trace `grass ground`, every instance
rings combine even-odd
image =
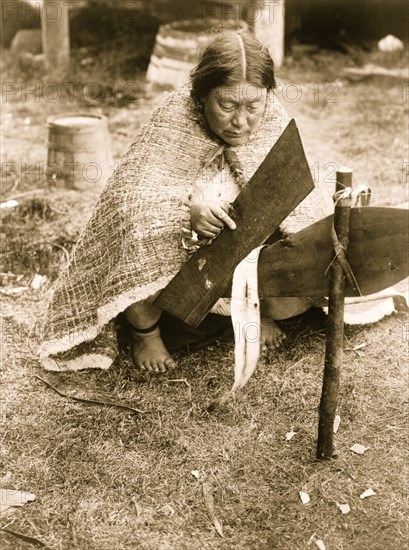
[[[51,188],[33,167],[46,162],[46,117],[54,112],[102,109],[109,117],[112,149],[115,160],[125,152],[137,127],[163,96],[146,91],[141,73],[132,81],[138,93],[124,99],[111,84],[100,97],[92,101],[80,92],[72,102],[66,93],[56,103],[21,95],[23,83],[47,82],[40,76],[16,72],[5,58],[5,71],[19,91],[3,100],[3,172],[5,199],[37,189],[37,193],[20,198],[21,206],[3,218],[3,235],[6,239],[1,275],[3,287],[25,286],[36,272],[49,275],[50,284],[4,300],[2,319],[2,417],[0,486],[36,493],[36,500],[1,520],[0,526],[38,538],[52,549],[120,550],[221,549],[253,550],[317,548],[317,539],[323,539],[328,550],[408,549],[409,531],[408,511],[409,451],[407,412],[409,379],[407,317],[393,316],[371,326],[347,327],[338,411],[342,421],[336,437],[337,460],[321,463],[314,461],[325,342],[325,318],[315,311],[281,324],[289,336],[280,350],[266,355],[245,390],[223,408],[209,415],[207,405],[232,382],[233,343],[222,341],[190,355],[178,354],[179,369],[170,375],[134,378],[128,361],[123,359],[107,372],[45,373],[39,367],[35,353],[40,337],[39,328],[51,284],[98,196],[99,189],[68,190],[61,186]],[[296,118],[314,174],[331,192],[334,186],[334,167],[347,164],[353,168],[356,183],[371,184],[375,204],[395,205],[408,200],[406,179],[408,102],[401,81],[380,78],[351,82],[341,76],[342,66],[375,60],[387,66],[389,60],[370,53],[360,59],[321,51],[304,59],[289,59],[279,74],[281,85],[278,91],[288,111]],[[114,400],[144,410],[140,416],[118,409],[76,403],[60,397],[34,376],[40,375],[61,390],[79,396]],[[116,78],[122,91],[130,75],[110,75],[102,61],[91,67],[93,82],[112,83]],[[213,491],[214,513],[222,526],[223,537],[218,535],[208,511],[203,489]],[[4,533],[0,534],[2,549],[25,549],[33,546]],[[71,80],[85,84],[90,76],[78,61]],[[353,454],[349,449],[355,442],[370,447],[364,455]],[[349,503],[352,512],[343,516],[336,504]],[[377,495],[361,501],[359,495],[370,487]],[[298,491],[308,492],[311,503],[302,505]],[[289,442],[285,436],[291,430],[297,433]],[[362,350],[352,351],[358,344],[367,344]],[[79,60],[90,53],[78,51]],[[24,161],[32,170],[23,173]]]

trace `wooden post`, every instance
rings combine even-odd
[[[254,33],[257,39],[268,48],[277,68],[281,67],[284,60],[285,21],[285,0],[265,0],[261,2],[249,2],[244,6],[243,10],[251,10],[253,5],[254,13]]]
[[[42,23],[42,42],[45,59],[45,66],[50,78],[60,79],[67,75],[69,68],[70,55],[69,34],[69,14],[66,0],[44,0],[41,19]]]
[[[317,459],[322,460],[331,459],[333,455],[333,428],[339,389],[339,382],[343,353],[344,313],[345,289],[345,277],[340,262],[335,258],[330,270],[329,309],[328,313],[327,330],[323,384],[320,406],[317,451]],[[335,203],[334,228],[340,243],[346,254],[349,241],[349,227],[352,199],[350,194],[345,198],[340,199]],[[336,192],[352,186],[352,173],[350,169],[345,168],[337,172]]]

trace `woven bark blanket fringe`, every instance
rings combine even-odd
[[[44,339],[39,351],[41,364],[48,370],[78,370],[88,368],[108,368],[118,354],[115,318],[130,305],[146,298],[165,287],[178,271],[189,255],[181,243],[182,227],[189,225],[192,184],[199,178],[210,180],[217,168],[214,163],[210,166],[205,160],[214,157],[221,144],[209,134],[191,97],[189,87],[185,86],[172,93],[141,128],[119,167],[107,183],[88,222],[73,251],[69,265],[63,270],[55,284],[44,327]],[[266,107],[259,125],[246,144],[234,148],[248,181],[283,131],[289,119],[272,92],[268,95]],[[321,188],[317,187],[283,223],[287,231],[295,232],[327,215],[326,204]]]

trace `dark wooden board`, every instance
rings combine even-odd
[[[237,264],[255,248],[263,243],[279,225],[314,188],[314,184],[295,121],[291,121],[246,186],[239,194],[233,204],[233,212],[231,216],[238,226],[235,231],[225,228],[210,246],[206,246],[195,252],[155,301],[155,305],[193,326],[197,326],[203,319],[217,300],[223,294]]]
[[[351,213],[348,253],[347,258],[363,295],[373,294],[391,286],[409,276],[409,211],[404,209],[374,207],[352,208]],[[327,269],[334,256],[331,238],[331,227],[334,219],[332,215],[291,236],[292,247],[283,246],[284,241],[280,241],[262,250],[260,254],[258,269],[259,293],[261,297],[272,296],[302,296],[319,297],[328,296],[329,284],[329,275]],[[348,283],[346,289],[346,296],[357,296]]]

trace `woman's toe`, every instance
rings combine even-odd
[[[165,362],[165,360],[161,359],[157,361],[159,372],[165,373],[167,369]]]
[[[147,360],[142,363],[142,366],[143,364],[145,370],[149,372],[152,372],[152,366],[150,361]]]
[[[280,347],[283,342],[285,338],[285,336],[280,335],[280,336],[277,341],[276,346],[276,347]]]
[[[165,363],[165,366],[166,370],[172,370],[176,368],[176,364],[172,358],[170,357],[166,359],[164,363]]]
[[[151,367],[151,371],[154,372],[160,372],[160,368],[157,360],[151,360],[150,363]]]

